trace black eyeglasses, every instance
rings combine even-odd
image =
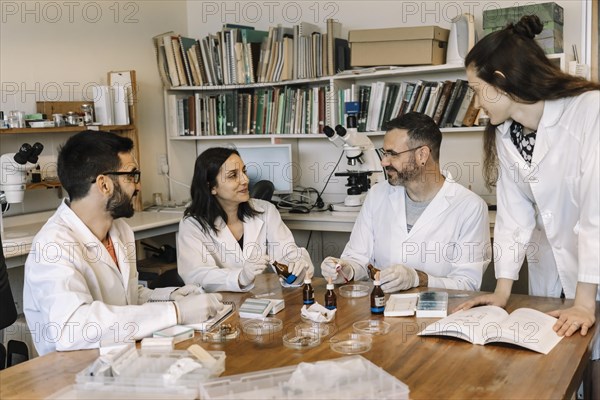
[[[420,145],[420,146],[403,151],[399,152],[396,152],[392,150],[386,150],[382,148],[379,149],[382,158],[388,157],[393,158],[397,157],[404,153],[417,150],[423,147],[429,147],[426,145]]]
[[[141,171],[139,170],[135,170],[133,171],[112,171],[104,172],[99,175],[110,175],[125,176],[129,176],[134,184],[136,184],[140,182],[141,176]],[[97,179],[95,179],[90,183],[95,183]]]

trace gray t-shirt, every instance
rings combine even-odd
[[[411,199],[405,190],[406,215],[407,228],[407,232],[409,232],[417,221],[423,212],[431,202],[431,200],[423,202],[416,202]]]

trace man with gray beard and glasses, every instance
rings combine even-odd
[[[479,290],[485,269],[490,261],[491,251],[487,205],[480,197],[454,181],[452,177],[440,170],[439,158],[442,135],[438,127],[428,115],[412,112],[387,122],[381,163],[387,174],[387,181],[376,184],[369,192],[356,221],[349,240],[340,258],[328,257],[323,261],[321,268],[324,277],[331,277],[337,284],[353,280],[364,280],[369,277],[368,264],[380,270],[381,288],[388,293],[409,289],[417,286],[466,290]]]

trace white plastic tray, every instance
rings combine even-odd
[[[211,380],[200,384],[200,398],[204,400],[217,399],[323,399],[324,397],[338,399],[374,399],[378,400],[391,399],[399,400],[408,399],[409,389],[407,385],[363,357],[355,355],[311,363],[303,363],[299,365],[237,375]],[[298,368],[302,368],[304,378],[309,384],[300,384],[292,379],[297,377]],[[342,376],[331,379],[333,371],[345,371]],[[352,369],[345,369],[349,365],[353,365]]]

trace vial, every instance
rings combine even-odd
[[[311,279],[307,277],[304,281],[303,292],[303,304],[307,305],[311,305],[315,303],[314,296],[314,290],[311,284]]]
[[[383,291],[380,286],[379,273],[378,271],[375,275],[374,286],[370,296],[371,314],[383,314],[385,309],[385,296]]]
[[[280,263],[276,261],[272,261],[272,265],[273,265],[278,275],[284,279],[286,283],[291,284],[295,281],[297,277],[289,272],[288,267],[287,265]]]
[[[324,301],[324,306],[328,309],[333,310],[337,308],[337,300],[336,295],[334,291],[334,286],[332,282],[331,278],[328,278],[328,283],[326,287],[326,291]]]

